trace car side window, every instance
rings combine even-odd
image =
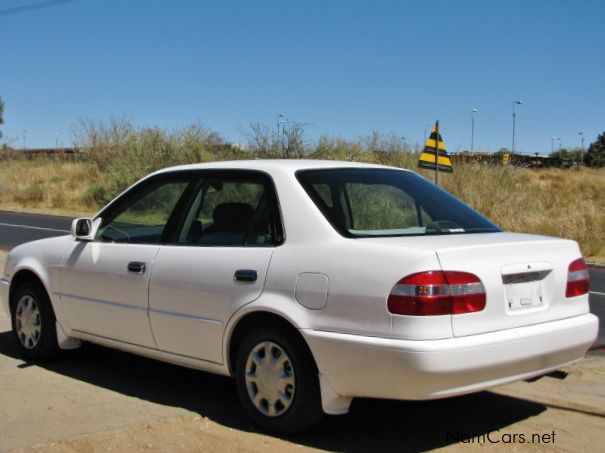
[[[176,180],[162,180],[138,190],[135,188],[132,196],[126,195],[126,199],[119,203],[117,207],[108,213],[108,217],[104,217],[94,240],[102,242],[112,242],[146,244],[154,244],[161,243],[163,233],[170,217],[189,184],[189,181],[180,178]]]
[[[320,184],[322,183],[313,185],[313,187],[323,202],[325,203],[326,207],[332,209],[334,205],[332,198],[333,197],[332,188],[327,184]]]
[[[178,244],[187,245],[212,246],[272,246],[279,240],[276,228],[276,212],[272,191],[267,187],[267,183],[255,175],[248,178],[240,176],[220,175],[205,178],[194,197],[177,240]]]
[[[397,187],[390,185],[378,184],[350,183],[345,185],[346,190],[351,207],[352,216],[350,228],[357,231],[374,230],[378,228],[387,229],[403,229],[419,227],[425,222],[431,220],[424,211],[420,211],[413,198]]]

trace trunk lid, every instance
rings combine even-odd
[[[577,243],[569,240],[514,233],[484,233],[480,234],[455,234],[435,236],[384,238],[373,238],[367,240],[431,249],[436,253],[443,270],[470,272],[478,276],[485,286],[487,299],[485,310],[478,312],[451,316],[453,336],[458,337],[507,329],[546,322],[580,315],[588,311],[588,299],[587,295],[568,299],[565,296],[569,263],[581,256]]]

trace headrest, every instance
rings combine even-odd
[[[245,203],[228,202],[230,203],[223,203],[216,206],[213,212],[213,218],[216,231],[221,232],[246,232],[250,226],[253,218],[254,212],[253,208],[249,205]]]

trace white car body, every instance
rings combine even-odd
[[[589,313],[588,294],[565,298],[569,264],[582,256],[575,241],[531,235],[502,232],[458,235],[360,238],[343,237],[327,220],[294,175],[298,170],[341,168],[386,168],[364,164],[302,160],[218,162],[165,169],[158,173],[220,169],[253,170],[267,174],[275,185],[285,236],[283,244],[272,247],[211,247],[87,242],[68,236],[42,240],[18,246],[10,253],[0,287],[7,313],[10,287],[21,272],[33,273],[45,287],[55,312],[59,345],[66,349],[77,347],[80,339],[193,368],[226,375],[233,374],[231,340],[238,323],[253,313],[270,313],[283,319],[301,334],[317,364],[324,413],[347,413],[352,398],[432,399],[478,391],[509,382],[539,376],[582,358],[597,336],[598,319]],[[402,277],[419,272],[448,269],[473,273],[481,279],[488,299],[484,310],[460,315],[410,316],[391,314],[387,308],[387,296]],[[527,269],[547,275],[530,289],[503,284],[503,276],[521,274]],[[540,305],[527,307],[511,306],[527,291],[539,291]],[[232,276],[237,269],[256,269],[259,279],[250,283],[236,282]],[[126,272],[126,265],[133,260],[147,264],[142,274]]]

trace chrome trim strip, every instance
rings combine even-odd
[[[56,292],[56,295],[62,298],[67,297],[83,301],[112,306],[128,309],[136,311],[142,311],[147,312],[147,307],[141,307],[124,304],[120,303],[101,300],[82,296],[78,296],[71,294]]]
[[[183,314],[172,312],[155,309],[150,308],[149,311],[151,313],[172,317],[182,318],[213,324],[221,326],[223,325],[223,322],[219,320],[209,318],[199,317],[191,315]]]
[[[207,318],[161,310],[135,306],[114,302],[107,301],[64,293],[57,292],[52,294],[62,297],[68,297],[83,301],[106,305],[137,311],[142,311],[172,317],[182,318],[222,326],[225,324],[222,321],[210,318]]]

